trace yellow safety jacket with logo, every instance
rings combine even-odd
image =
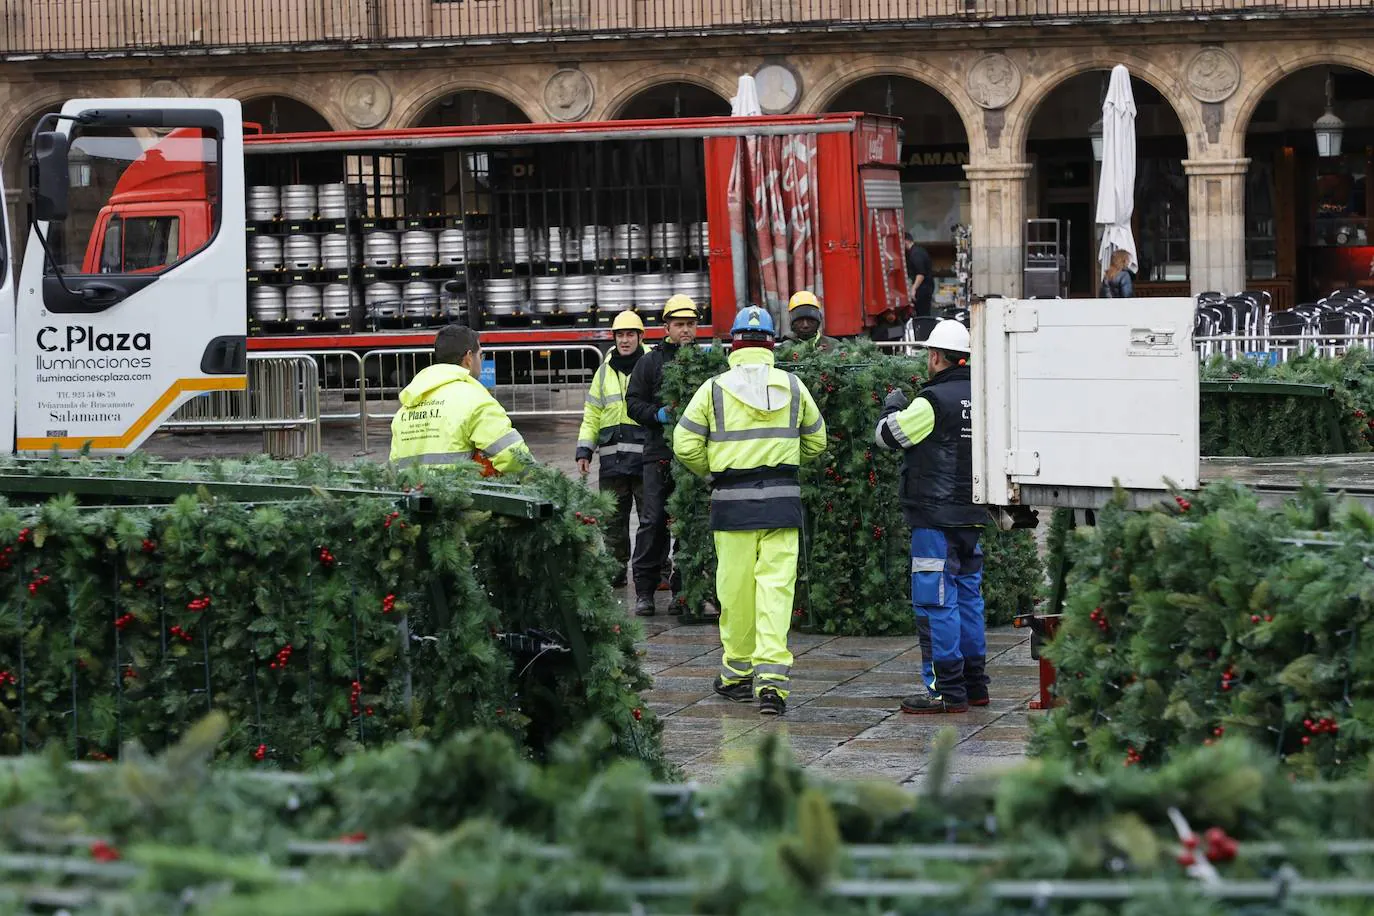
[[[507,473],[519,470],[533,461],[521,435],[514,428],[504,409],[480,382],[463,367],[450,364],[434,364],[420,371],[400,393],[401,409],[393,419],[390,458],[392,463],[434,466],[456,466],[465,461],[489,464],[497,471]]]
[[[642,473],[644,446],[647,437],[646,430],[628,416],[625,399],[629,376],[615,369],[611,362],[617,351],[612,349],[595,374],[585,400],[583,418],[579,432],[575,458],[589,460],[595,452],[600,452],[600,477],[638,476]],[[642,351],[648,353],[648,347],[642,345]]]
[[[824,452],[827,442],[825,423],[809,390],[794,375],[773,366],[773,352],[762,348],[745,348],[729,355],[730,370],[701,385],[677,423],[673,441],[675,454],[691,472],[706,477],[712,488],[710,521],[713,531],[736,531],[803,527],[799,466]]]

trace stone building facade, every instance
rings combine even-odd
[[[1063,247],[1078,260],[1071,292],[1090,293],[1096,282],[1091,226],[1095,175],[1088,136],[1109,68],[1125,64],[1139,89],[1142,199],[1137,202],[1137,237],[1150,267],[1138,280],[1148,294],[1265,288],[1282,304],[1311,298],[1325,285],[1359,282],[1356,267],[1336,268],[1335,280],[1312,273],[1315,242],[1331,188],[1351,199],[1341,215],[1353,227],[1371,217],[1365,172],[1374,144],[1374,48],[1369,0],[1295,0],[1237,14],[1250,3],[1201,4],[1228,10],[1179,15],[1179,0],[1129,0],[1141,15],[1116,15],[1113,4],[1072,3],[1073,16],[939,19],[836,26],[832,23],[704,23],[685,28],[628,28],[614,11],[577,29],[416,40],[360,40],[342,26],[271,47],[225,37],[222,46],[160,47],[156,37],[136,50],[57,52],[11,46],[0,61],[0,139],[9,187],[20,184],[19,164],[36,117],[68,98],[92,95],[237,97],[246,103],[246,117],[278,130],[401,128],[433,124],[592,120],[726,113],[740,74],[761,74],[765,105],[776,111],[868,110],[903,117],[912,213],[929,212],[928,240],[940,262],[947,221],[966,222],[973,232],[975,293],[1021,294],[1027,218],[1062,219]],[[1314,157],[1311,123],[1324,109],[1327,82],[1335,84],[1334,109],[1346,121],[1344,177],[1322,182],[1341,170]],[[1372,250],[1369,230],[1348,228],[1341,245],[1364,250],[1346,259],[1355,265]],[[103,40],[87,36],[73,42],[99,48]],[[11,211],[22,209],[22,195],[12,191]],[[930,0],[925,7],[966,5]]]

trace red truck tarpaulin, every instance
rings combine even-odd
[[[736,302],[741,305],[755,303],[768,307],[783,334],[790,332],[786,304],[792,293],[807,288],[823,299],[822,280],[816,242],[819,235],[819,219],[816,204],[817,170],[815,133],[740,138],[728,192],[732,254],[736,265],[751,264],[754,269],[736,272]]]

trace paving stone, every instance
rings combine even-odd
[[[894,712],[898,707],[887,697],[865,697],[836,695],[833,691],[819,696],[807,705],[814,706],[821,706],[851,709],[883,709]]]
[[[890,717],[861,732],[858,737],[865,739],[914,738],[933,741],[943,728],[953,728],[959,740],[970,738],[982,728],[980,724],[956,721],[962,716],[915,716],[904,714],[899,714]]]
[[[891,714],[891,710],[879,709],[863,709],[829,707],[808,703],[803,705],[790,705],[784,718],[790,725],[800,723],[852,723],[862,729],[878,723]]]
[[[958,757],[969,756],[984,758],[1016,757],[1021,758],[1025,756],[1025,748],[1024,743],[1003,741],[983,740],[981,731],[974,737],[959,744],[957,751]]]
[[[910,778],[919,771],[921,758],[918,754],[901,752],[891,753],[882,753],[864,749],[851,750],[847,745],[825,755],[810,765],[810,770],[848,780],[880,779],[901,781]]]
[[[1002,725],[999,719],[997,723],[979,731],[976,736],[977,740],[987,742],[1008,742],[1023,747],[1029,739],[1031,730],[1028,726]]]
[[[712,694],[713,679],[704,677],[670,677],[666,672],[654,678],[654,690],[676,693],[696,693],[700,699]]]

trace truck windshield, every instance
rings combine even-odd
[[[71,181],[68,218],[49,227],[49,243],[62,274],[97,273],[109,274],[163,271],[186,256],[180,249],[186,214],[181,208],[199,208],[218,217],[211,204],[218,196],[218,146],[216,138],[202,128],[180,128],[163,137],[147,129],[76,125],[72,130],[69,160]],[[212,225],[205,238],[189,247],[202,247],[214,235]]]

